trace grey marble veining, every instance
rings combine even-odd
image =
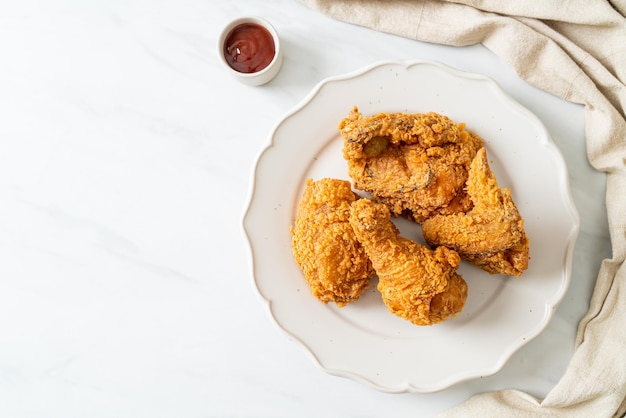
[[[5,4],[0,11],[0,384],[0,417],[83,417],[330,416],[373,416],[428,416],[459,403],[477,392],[516,387],[542,398],[559,379],[572,355],[577,324],[585,312],[601,259],[610,256],[604,201],[605,177],[591,168],[585,157],[583,109],[530,87],[482,46],[454,48],[416,42],[333,21],[293,1],[146,1],[110,2],[56,0]],[[495,375],[462,383],[438,393],[390,395],[320,371],[301,348],[272,325],[253,286],[240,224],[254,161],[275,123],[325,77],[352,71],[381,59],[434,59],[459,69],[488,75],[542,120],[567,161],[573,196],[582,221],[574,259],[571,286],[546,330],[525,346]],[[228,77],[215,56],[218,30],[232,18],[250,14],[263,16],[274,24],[284,43],[284,64],[277,78],[264,87],[247,87]]]

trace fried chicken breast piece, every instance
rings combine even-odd
[[[295,261],[302,271],[313,295],[324,303],[335,302],[339,308],[358,299],[362,293],[369,285],[369,280],[374,274],[372,266],[363,248],[357,240],[349,221],[351,203],[360,197],[353,192],[349,181],[327,178],[316,181],[308,179],[298,207],[295,221],[290,230],[292,238],[292,248]]]
[[[436,215],[424,221],[422,225],[422,232],[427,243],[434,247],[444,246],[456,250],[464,259],[493,274],[501,274],[519,276],[527,269],[529,258],[529,241],[524,229],[524,222],[511,197],[509,189],[501,189],[498,185],[496,178],[488,163],[486,149],[481,148],[472,162],[467,183],[467,192],[473,206],[468,212],[449,215]]]
[[[370,259],[379,278],[378,288],[385,304],[390,312],[417,325],[432,325],[453,317],[461,311],[466,301],[468,289],[466,283],[456,271],[460,262],[460,257],[456,252],[445,247],[440,247],[433,251],[422,245],[401,236],[398,230],[391,220],[391,214],[386,205],[366,199],[361,199],[351,204],[350,223]]]
[[[477,135],[465,129],[465,125],[456,123],[445,116],[435,113],[418,114],[400,113],[382,113],[368,117],[363,116],[356,106],[347,117],[340,122],[339,129],[344,141],[343,156],[347,162],[349,175],[357,189],[370,192],[375,199],[386,204],[395,216],[406,215],[420,223],[434,214],[447,214],[468,210],[471,204],[464,191],[470,164],[483,142]]]

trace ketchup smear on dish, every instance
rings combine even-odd
[[[233,28],[226,38],[224,45],[224,55],[227,62],[234,70],[243,73],[252,73],[260,71],[268,66],[275,56],[275,45],[272,36],[269,31],[260,25],[253,23],[244,23]]]

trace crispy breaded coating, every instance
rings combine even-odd
[[[469,167],[477,151],[482,145],[482,139],[466,129],[464,124],[457,124],[445,116],[434,113],[419,114],[397,113],[383,113],[365,118],[355,107],[347,118],[340,121],[339,130],[344,140],[343,155],[348,164],[348,171],[356,188],[371,193],[374,199],[386,204],[394,215],[407,215],[419,223],[436,213],[451,213],[467,210],[471,203],[464,193]]]
[[[468,291],[466,283],[456,271],[460,262],[460,257],[456,252],[445,247],[440,247],[433,251],[422,245],[401,236],[392,221],[389,209],[383,204],[373,202],[367,199],[360,199],[352,204],[350,222],[359,241],[363,246],[370,259],[379,278],[378,288],[389,311],[417,325],[432,325],[457,315],[462,309],[466,300]]]
[[[518,276],[527,269],[529,258],[529,241],[525,233],[523,220],[511,197],[509,189],[502,189],[498,186],[495,175],[489,166],[485,148],[481,148],[472,162],[467,183],[467,192],[472,202],[473,206],[468,212],[449,215],[436,215],[424,221],[422,225],[422,232],[427,243],[432,246],[444,246],[454,249],[466,260],[489,272]]]
[[[343,180],[325,178],[318,181],[308,180],[297,210],[295,222],[291,228],[293,255],[297,264],[301,269],[313,295],[324,303],[335,302],[339,308],[358,299],[363,291],[369,286],[369,279],[374,274],[371,263],[349,224],[350,204],[360,197],[352,191],[350,182]]]

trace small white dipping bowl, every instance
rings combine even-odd
[[[222,30],[218,39],[218,55],[220,60],[226,69],[231,75],[244,84],[254,86],[265,84],[272,80],[278,73],[282,64],[282,50],[277,32],[271,24],[266,20],[260,17],[254,16],[241,17],[234,20],[227,24]],[[231,31],[240,25],[248,23],[255,24],[263,27],[271,34],[275,48],[275,54],[271,62],[264,68],[255,72],[247,73],[238,71],[231,67],[224,56],[224,45]]]

